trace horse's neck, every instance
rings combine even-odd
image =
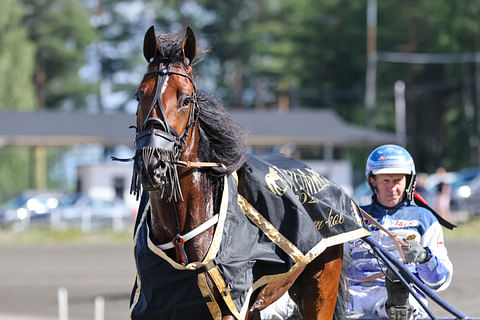
[[[194,229],[212,217],[214,213],[214,197],[213,192],[210,187],[204,170],[196,170],[189,168],[179,169],[180,184],[184,201],[172,202],[168,202],[161,199],[159,191],[150,191],[150,198],[152,210],[151,215],[151,233],[152,241],[156,244],[163,244],[171,241],[178,234],[182,236]],[[206,254],[213,238],[213,227],[208,230],[201,233],[185,243],[185,248],[189,261],[201,261]],[[196,150],[188,149],[182,155],[181,160],[197,161]],[[195,140],[195,135],[191,138]]]
[[[152,213],[151,220],[154,239],[158,241],[170,241],[178,233],[182,235],[209,219],[213,214],[213,197],[212,192],[209,188],[204,174],[196,171],[182,178],[181,184],[184,201],[172,202],[168,202],[160,197],[160,191],[150,191],[150,199],[152,206]]]

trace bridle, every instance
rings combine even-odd
[[[131,193],[139,195],[141,185],[146,191],[161,190],[161,198],[166,197],[168,202],[180,200],[183,201],[177,169],[178,165],[185,167],[189,164],[179,160],[181,153],[187,144],[187,140],[191,130],[198,120],[199,108],[198,104],[196,87],[192,77],[187,74],[171,70],[170,63],[158,70],[150,71],[145,75],[156,75],[157,79],[155,93],[141,124],[136,130],[135,145],[136,151],[134,159],[134,172],[132,178]],[[183,132],[180,136],[169,124],[166,116],[166,112],[161,100],[162,89],[169,75],[178,75],[186,78],[191,82],[193,89],[187,123]],[[156,170],[163,165],[160,186],[156,186],[149,174],[141,174],[142,171],[147,172],[147,165],[145,159],[149,159],[154,157],[159,161]],[[154,108],[161,117],[152,117],[152,113]],[[151,126],[154,125],[162,129],[156,129]]]
[[[146,130],[147,125],[151,123],[160,124],[164,131],[160,131],[164,133],[159,136],[164,136],[170,141],[177,143],[180,146],[184,147],[190,130],[195,124],[198,118],[198,106],[196,86],[191,76],[186,74],[170,70],[170,66],[168,66],[157,70],[146,73],[146,75],[153,74],[157,74],[157,83],[154,97],[150,105],[139,130],[137,133],[135,141],[137,146],[145,137],[145,133],[152,131],[150,130]],[[187,78],[191,83],[194,89],[192,95],[192,101],[190,104],[189,118],[186,126],[181,136],[178,135],[174,128],[170,127],[169,125],[161,99],[161,93],[166,77],[173,74]],[[150,116],[156,105],[161,114],[163,119],[154,118]],[[169,135],[174,139],[168,139]],[[160,130],[153,129],[152,130],[158,131]]]

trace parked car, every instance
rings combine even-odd
[[[452,211],[464,211],[470,214],[480,214],[480,168],[468,168],[457,172],[455,181],[451,185],[451,200],[450,207]]]
[[[26,226],[31,223],[48,223],[51,213],[60,205],[64,198],[64,193],[53,191],[27,191],[9,200],[0,207],[0,224],[2,227],[17,226],[21,225]]]
[[[79,193],[70,197],[56,210],[52,219],[53,226],[62,227],[69,226],[80,227],[87,232],[109,227],[119,230],[123,229],[127,224],[133,221],[133,213],[121,199],[107,200],[108,199],[95,198],[87,194]]]

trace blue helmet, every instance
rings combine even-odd
[[[413,159],[409,152],[402,147],[391,144],[386,144],[378,147],[372,151],[368,158],[366,166],[366,176],[381,174],[396,174],[415,175],[415,167]]]
[[[415,177],[416,175],[414,161],[409,152],[404,148],[397,145],[387,144],[378,147],[372,151],[368,158],[365,173],[367,178],[373,175],[382,174],[405,174],[407,177],[407,186],[406,191],[408,199],[412,201],[413,192],[415,184]]]

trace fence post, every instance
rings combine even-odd
[[[94,320],[104,320],[105,306],[105,301],[104,297],[100,296],[98,296],[95,298],[94,313]]]
[[[59,320],[68,320],[68,293],[67,289],[62,287],[58,289],[58,304]]]

